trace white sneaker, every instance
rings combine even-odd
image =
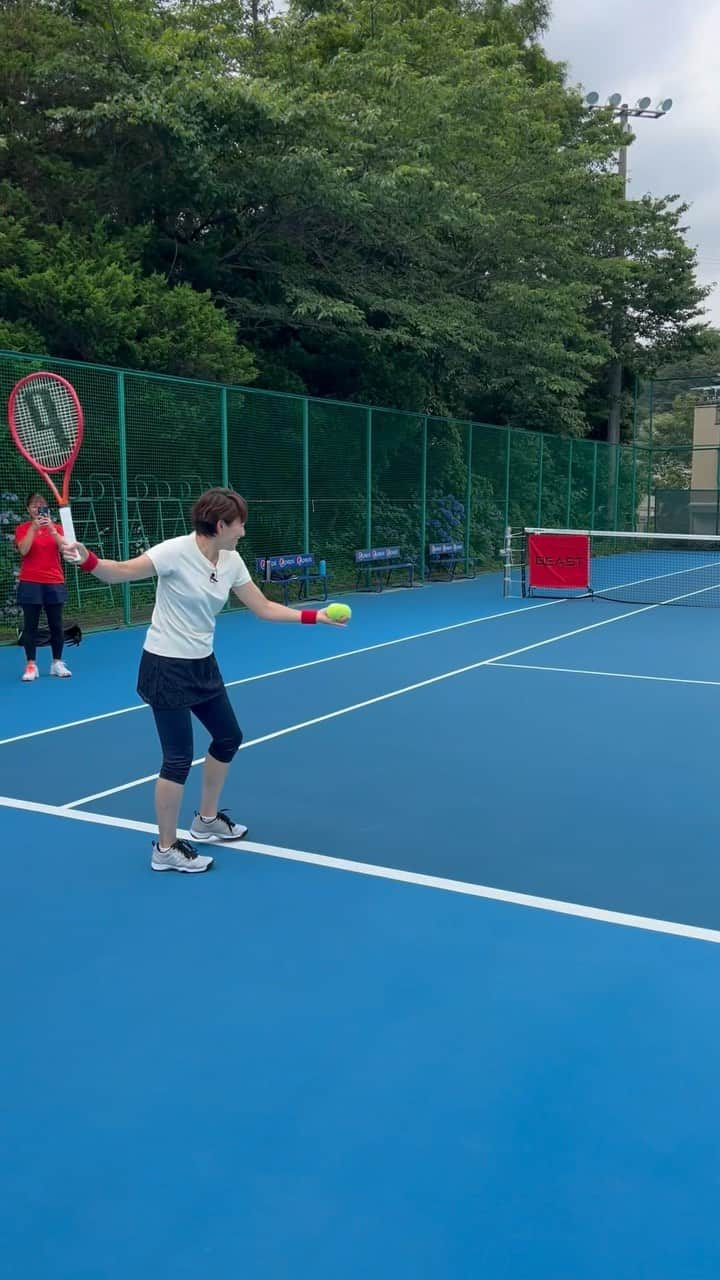
[[[62,678],[67,678],[73,675],[61,659],[51,661],[50,675]]]
[[[172,870],[180,872],[195,873],[205,872],[212,867],[214,859],[210,856],[199,855],[192,845],[188,841],[178,838],[168,850],[161,850],[158,842],[153,842],[152,846],[151,869],[155,871],[167,871]]]
[[[190,833],[193,839],[202,840],[240,840],[247,834],[248,829],[245,825],[233,823],[227,812],[220,810],[213,819],[207,820],[196,813],[190,829]]]
[[[35,680],[39,678],[39,670],[37,664],[33,661],[28,661],[21,679],[23,682],[27,682]]]

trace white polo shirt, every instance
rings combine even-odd
[[[216,617],[225,604],[232,588],[242,586],[252,580],[247,568],[237,551],[220,550],[216,567],[203,555],[193,533],[164,541],[145,552],[152,561],[158,576],[155,605],[144,645],[149,652],[162,656],[187,659],[208,657],[212,652]]]

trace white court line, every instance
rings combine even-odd
[[[413,634],[348,651],[329,655],[302,663],[261,673],[227,682],[224,687],[231,688],[250,683],[367,653],[415,640],[463,628],[554,605],[568,603],[564,598],[543,601],[532,605],[522,606]],[[145,703],[139,703],[127,707],[0,739],[0,747],[49,733],[53,733],[137,711],[149,709]]]
[[[503,662],[491,663],[500,668],[553,672],[565,674],[579,674],[587,676],[598,676],[616,679],[635,680],[676,684],[720,687],[720,680],[709,680],[686,678],[679,678],[642,674],[613,672],[590,669],[583,669]]]
[[[461,667],[414,683],[284,728],[243,743],[240,750],[246,749],[365,708],[387,701],[475,670],[501,662],[506,659],[558,642],[660,607],[658,604],[648,605],[539,641]],[[63,808],[70,809],[155,781],[159,774],[155,773],[68,802]],[[204,763],[203,757],[192,761],[192,766]]]
[[[470,896],[598,922],[718,944],[720,940],[720,931],[682,923],[614,911],[445,878],[250,841],[246,839],[238,842],[222,842],[237,852],[248,852],[274,858]],[[151,834],[157,834],[157,827],[153,824],[11,798],[0,796],[0,806],[25,811]],[[177,834],[186,839],[190,833],[183,831]]]

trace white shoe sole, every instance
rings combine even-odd
[[[51,671],[49,673],[52,677],[64,679],[65,678],[71,678],[72,673],[68,671],[62,673]]]
[[[185,866],[158,865],[151,861],[151,870],[158,872],[170,871],[193,874],[198,874],[206,872],[212,869],[214,862],[210,860],[210,863],[201,867]]]
[[[241,834],[224,836],[216,833],[204,833],[197,831],[192,825],[190,829],[191,839],[203,842],[227,842],[240,840],[245,838],[248,833],[248,827],[242,827],[242,824],[235,824],[241,828]]]

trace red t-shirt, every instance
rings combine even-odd
[[[44,584],[55,584],[64,583],[63,562],[55,540],[49,528],[41,528],[36,530],[34,539],[28,552],[23,556],[19,576],[19,581]],[[26,521],[15,528],[15,542],[17,546],[30,529],[31,521]],[[54,525],[57,532],[63,537],[63,531],[61,525]]]

